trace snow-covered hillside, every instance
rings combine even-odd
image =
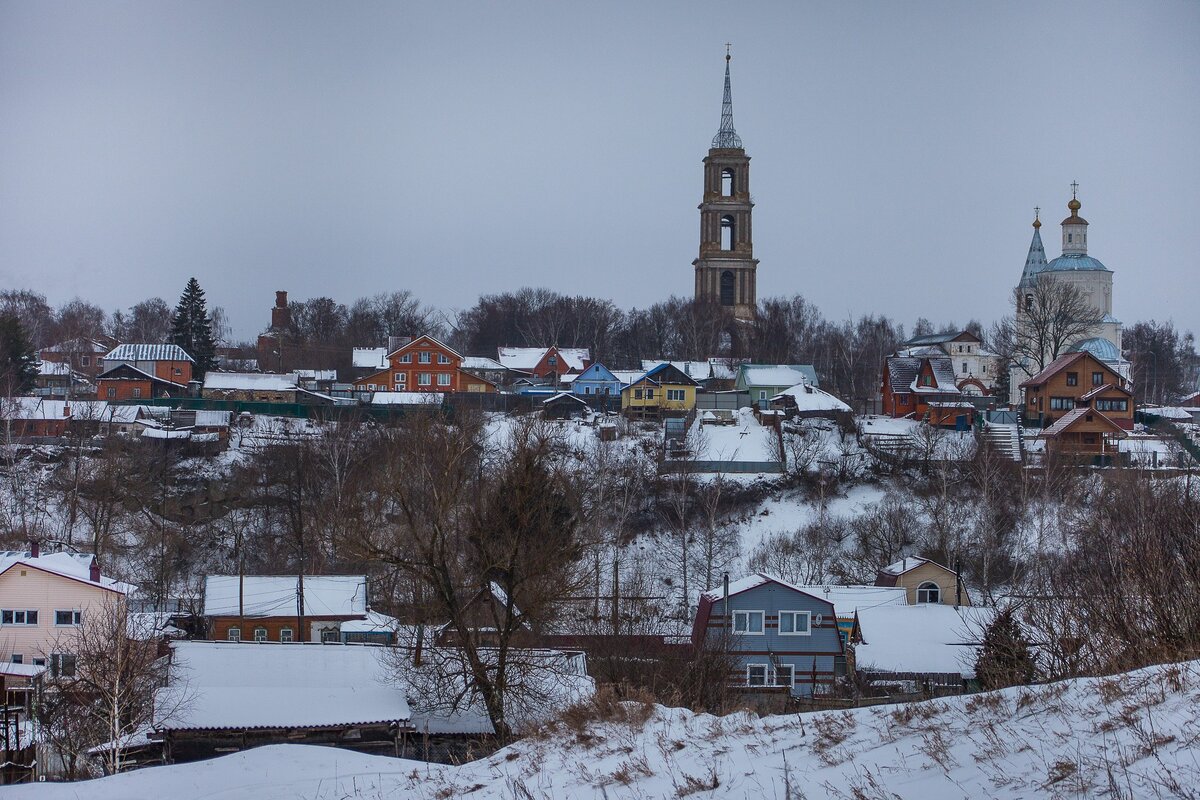
[[[660,707],[624,706],[630,719],[573,727],[564,725],[501,750],[489,758],[454,768],[303,746],[274,746],[195,764],[150,769],[84,784],[34,786],[5,790],[15,800],[137,800],[141,798],[285,800],[351,798],[475,798],[759,798],[921,798],[925,800],[1062,797],[1151,798],[1196,798],[1200,785],[1200,662],[1147,668],[1133,673],[912,704],[759,719],[746,713],[720,718]]]

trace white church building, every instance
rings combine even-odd
[[[1130,374],[1130,364],[1122,358],[1122,324],[1113,314],[1113,273],[1101,262],[1088,254],[1087,236],[1089,223],[1079,215],[1081,204],[1076,195],[1077,185],[1073,184],[1073,197],[1067,204],[1071,215],[1062,221],[1062,255],[1047,262],[1040,234],[1041,221],[1035,218],[1033,237],[1017,292],[1016,326],[1027,324],[1023,309],[1032,299],[1032,292],[1045,281],[1060,281],[1073,284],[1101,317],[1101,321],[1077,341],[1068,343],[1067,352],[1086,350],[1127,378]],[[1010,375],[1010,404],[1017,405],[1021,402],[1020,384],[1037,371],[1037,364],[1025,362],[1013,365]]]

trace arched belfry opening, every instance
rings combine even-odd
[[[721,235],[721,245],[720,249],[723,251],[733,251],[736,241],[736,219],[731,215],[725,215],[720,219]]]
[[[753,258],[752,224],[751,219],[753,205],[749,189],[749,158],[733,125],[730,72],[730,54],[726,53],[724,93],[720,126],[704,161],[704,190],[701,206],[701,231],[699,255],[693,263],[695,271],[695,300],[729,307],[737,320],[750,320],[755,317],[757,260]]]
[[[727,270],[721,273],[720,280],[720,305],[730,307],[735,304],[735,287],[736,281],[733,271]]]

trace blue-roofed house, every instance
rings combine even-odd
[[[621,407],[623,412],[629,415],[642,417],[685,416],[695,407],[698,382],[667,361],[647,371],[624,387],[621,392]]]
[[[793,696],[808,696],[825,692],[836,677],[846,674],[844,652],[833,603],[772,576],[756,573],[729,584],[727,601],[724,586],[711,589],[701,595],[692,634],[693,646],[720,645],[728,633],[730,652],[737,657],[737,667],[731,677],[732,684],[749,687],[786,687]]]
[[[597,362],[587,367],[582,373],[575,378],[571,385],[571,390],[575,395],[586,398],[601,396],[619,397],[623,384],[616,375],[601,363]]]

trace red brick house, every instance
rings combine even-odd
[[[404,344],[386,356],[387,368],[357,379],[354,383],[355,391],[406,392],[438,392],[495,391],[494,385],[462,370],[463,355],[428,335],[422,335]]]
[[[511,372],[543,379],[552,379],[561,375],[582,373],[591,363],[590,352],[587,348],[560,348],[555,345],[545,348],[509,347],[498,347],[498,362]]]
[[[193,360],[179,345],[147,344],[121,344],[102,358],[102,370],[97,379],[97,398],[104,400],[115,401],[185,396],[193,376]]]
[[[93,380],[101,370],[103,356],[116,346],[116,341],[111,339],[102,340],[85,338],[79,338],[58,343],[40,350],[38,355],[41,362],[68,365],[70,370]]]

